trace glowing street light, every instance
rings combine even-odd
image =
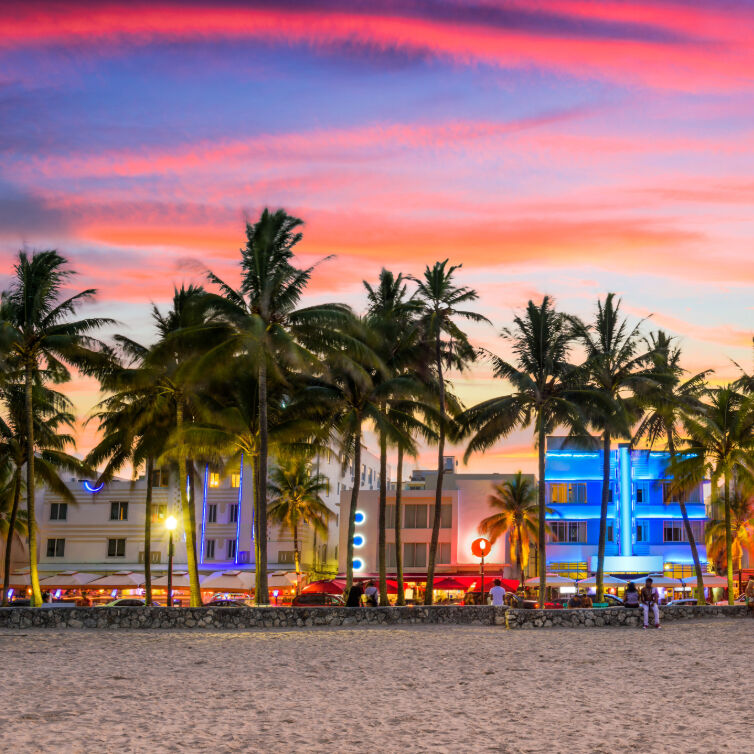
[[[173,557],[173,532],[177,526],[177,520],[175,516],[171,515],[165,519],[165,527],[168,531],[169,535],[168,560],[167,598],[167,602],[168,606],[172,606],[172,579]]]
[[[481,559],[480,565],[481,583],[481,604],[484,604],[485,589],[484,576],[484,557],[489,554],[491,548],[491,544],[486,538],[478,538],[472,542],[471,549],[473,554]]]

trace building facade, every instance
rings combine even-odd
[[[441,522],[435,574],[475,574],[479,572],[480,560],[471,553],[471,543],[480,536],[478,529],[480,522],[492,513],[488,500],[494,486],[512,479],[514,475],[498,474],[458,474],[455,457],[447,456],[443,484]],[[402,540],[404,573],[407,579],[426,575],[429,544],[431,540],[437,477],[437,470],[417,470],[402,487]],[[359,576],[376,576],[378,572],[379,491],[363,490],[359,495],[354,543],[354,573]],[[388,575],[396,575],[395,545],[395,487],[388,490],[386,516],[386,550]],[[515,578],[511,562],[507,536],[494,544],[486,561],[489,571]],[[344,573],[346,569],[350,494],[341,493],[341,503],[339,572]]]
[[[134,480],[117,479],[108,484],[96,485],[89,480],[71,479],[66,483],[76,502],[70,503],[50,489],[41,489],[37,494],[36,507],[40,572],[44,575],[70,570],[104,573],[122,570],[144,570],[145,500],[148,480],[142,476]],[[199,568],[204,572],[223,570],[254,570],[253,524],[254,500],[251,467],[244,463],[238,472],[224,473],[205,467],[196,474],[193,483]],[[354,470],[350,467],[343,473],[340,459],[333,453],[327,452],[314,457],[314,471],[325,475],[329,482],[329,491],[322,497],[333,515],[326,538],[305,527],[300,533],[303,571],[314,577],[335,575],[338,565],[338,534],[341,492],[353,486]],[[152,479],[152,526],[151,561],[155,571],[166,570],[168,560],[168,535],[163,523],[168,515],[175,515],[180,523],[175,533],[174,570],[186,569],[185,536],[182,531],[177,470],[156,469]],[[294,571],[294,550],[291,532],[271,523],[268,530],[268,570],[285,573]],[[361,481],[367,492],[379,486],[379,463],[376,456],[364,449],[362,453]],[[15,543],[13,568],[28,562],[26,547]]]
[[[693,561],[677,498],[672,491],[672,481],[667,472],[669,453],[632,449],[626,444],[620,444],[610,453],[610,477],[605,572],[620,577],[660,572],[677,577],[688,576],[693,573]],[[547,503],[551,511],[546,516],[553,533],[547,538],[547,569],[576,579],[596,572],[603,473],[603,452],[575,445],[574,441],[561,437],[548,437],[547,442],[545,472]],[[704,493],[709,483],[703,483],[687,493],[685,501],[700,559],[706,567],[705,526],[709,518]]]

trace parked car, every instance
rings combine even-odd
[[[107,603],[98,605],[98,607],[142,607],[146,606],[146,602],[142,599],[134,598],[118,598]],[[161,606],[159,602],[153,601],[151,606]]]
[[[608,603],[608,607],[624,607],[624,600],[610,593],[606,593],[604,596],[604,601]]]
[[[507,606],[519,609],[536,609],[538,606],[538,601],[534,599],[521,596],[512,592],[506,592],[504,601]],[[481,591],[469,591],[465,593],[463,603],[465,605],[477,605],[481,604]],[[544,604],[547,609],[560,609],[562,605],[549,601]],[[485,604],[490,604],[489,599],[489,593],[485,590]]]
[[[291,606],[312,607],[316,607],[320,606],[324,607],[341,606],[345,604],[341,595],[312,592],[310,593],[304,593],[300,594],[292,599]]]
[[[668,606],[677,606],[688,605],[690,606],[697,605],[697,598],[682,598],[680,599],[672,600],[667,603]],[[710,604],[708,601],[704,604]]]
[[[247,605],[244,601],[240,600],[222,599],[216,599],[204,604],[204,606],[209,607],[246,607]]]

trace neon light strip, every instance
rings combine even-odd
[[[104,488],[105,484],[101,483],[95,487],[92,486],[90,482],[84,480],[83,485],[86,491],[90,492],[92,494],[96,494]]]
[[[632,516],[631,503],[632,497],[631,466],[628,445],[622,443],[619,447],[620,503],[620,533],[621,555],[629,557],[632,553]]]
[[[203,487],[203,501],[202,512],[201,533],[200,564],[204,564],[205,554],[205,544],[206,522],[207,496],[209,471],[209,467],[207,463],[205,467]]]
[[[243,462],[244,458],[242,453],[241,457],[239,471],[239,488],[238,497],[237,520],[235,559],[234,563],[238,564],[239,560],[240,542],[240,532],[241,512],[243,481]]]

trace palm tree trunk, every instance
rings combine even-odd
[[[402,545],[402,487],[403,461],[404,453],[403,448],[399,445],[398,452],[396,479],[395,510],[394,532],[395,530],[395,553],[397,588],[397,605],[405,605],[405,596],[403,572]]]
[[[25,369],[25,399],[27,442],[27,484],[26,488],[28,541],[30,569],[30,578],[32,591],[31,606],[40,606],[42,602],[41,590],[39,585],[37,539],[37,532],[35,512],[35,465],[34,448],[35,444],[33,418],[32,370],[31,363],[27,363]]]
[[[191,511],[187,491],[186,456],[183,437],[184,409],[182,396],[176,395],[176,429],[179,442],[178,455],[178,465],[181,508],[184,530],[186,537],[187,569],[189,573],[190,587],[190,607],[198,607],[202,605],[195,547],[195,541],[192,537],[193,525],[191,519]]]
[[[152,490],[153,460],[151,456],[146,459],[146,476],[147,484],[145,502],[144,554],[145,603],[150,606],[152,602],[151,567],[151,534],[152,512]]]
[[[440,420],[438,450],[438,465],[432,533],[428,556],[426,590],[424,600],[424,605],[431,605],[433,601],[433,588],[435,564],[440,530],[444,469],[445,423],[446,414],[445,397],[445,390],[440,347],[440,336],[438,332],[436,340],[435,356],[439,390]]]
[[[386,578],[386,516],[387,494],[387,438],[384,430],[380,435],[380,473],[379,496],[379,511],[378,516],[379,522],[378,545],[379,587],[381,605],[388,605]],[[384,413],[384,403],[382,409]]]
[[[256,586],[255,601],[257,605],[269,604],[269,596],[267,572],[267,485],[268,463],[268,420],[267,365],[263,354],[259,366],[259,470],[257,482],[257,487],[259,494],[258,503],[256,507],[256,536],[258,557],[256,564]]]
[[[296,595],[299,595],[300,581],[300,558],[298,536],[298,528],[295,523],[292,528],[294,547],[294,556],[296,576]]]
[[[4,558],[4,574],[2,600],[2,605],[7,606],[9,601],[8,598],[10,575],[12,547],[20,501],[21,483],[21,468],[17,466],[14,476],[14,487],[12,507],[8,525]]]
[[[545,465],[545,451],[546,437],[543,417],[537,415],[538,426],[538,506],[538,561],[540,601],[540,608],[544,608],[546,601],[546,508]]]
[[[360,486],[361,446],[361,427],[360,422],[355,436],[354,461],[354,481],[351,496],[348,524],[347,555],[347,568],[346,597],[353,583],[353,559],[355,527],[355,520]]]
[[[705,605],[703,578],[697,545],[694,536],[689,520],[684,498],[684,494],[680,492],[678,501],[687,537],[689,543],[694,564],[695,572],[697,583],[697,604],[701,605]]]
[[[187,485],[188,492],[187,494],[191,525],[190,538],[190,544],[193,551],[193,556],[194,560],[199,568],[199,560],[197,544],[196,513],[195,476],[195,468],[192,460],[188,459],[186,461]]]
[[[728,587],[728,601],[729,605],[734,605],[733,556],[733,538],[731,524],[730,489],[730,482],[729,475],[726,471],[724,475],[724,500],[726,555],[727,585]]]
[[[257,452],[253,457],[252,461],[253,473],[252,487],[253,491],[252,533],[252,538],[254,549],[255,575],[255,604],[256,602],[256,583],[257,563],[259,563],[261,558],[260,556],[259,543],[257,534],[258,514],[258,504],[260,499],[258,483],[259,477],[259,455]]]
[[[603,470],[598,549],[598,559],[596,579],[596,602],[602,602],[604,597],[604,563],[606,544],[608,503],[609,499],[610,467],[611,437],[609,431],[605,430],[603,434]]]

